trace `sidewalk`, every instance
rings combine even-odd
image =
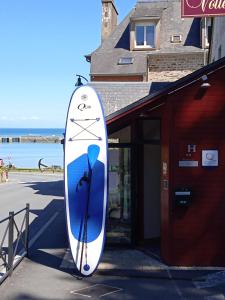
[[[16,269],[11,277],[7,279],[0,287],[0,300],[56,300],[85,299],[85,297],[91,299],[139,299],[143,300],[154,299],[164,299],[168,300],[179,299],[216,299],[220,300],[224,299],[225,289],[225,275],[223,271],[219,271],[215,269],[205,270],[169,268],[154,258],[137,249],[106,249],[101,262],[97,271],[92,277],[86,278],[81,280],[75,273],[71,255],[68,249],[68,244],[65,224],[64,211],[60,210],[57,216],[49,226],[45,230],[31,248],[29,258],[25,258],[22,262]]]

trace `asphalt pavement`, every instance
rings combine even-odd
[[[36,218],[35,212],[42,211],[54,200],[63,200],[63,173],[26,173],[16,172],[14,173],[9,173],[9,181],[6,183],[0,183],[0,220],[8,216],[9,211],[18,211],[26,206],[26,202],[30,204],[30,207],[33,211],[31,215],[31,222]]]
[[[68,244],[66,229],[62,178],[49,177],[45,175],[34,176],[32,181],[22,175],[17,175],[21,178],[15,179],[18,185],[24,187],[17,190],[17,197],[25,193],[24,189],[29,189],[37,208],[35,214],[35,206],[33,212],[36,216],[31,223],[30,246],[29,257],[25,258],[14,271],[12,276],[7,278],[0,287],[0,300],[58,300],[63,299],[67,300],[74,299],[143,299],[209,299],[220,300],[225,299],[225,271],[221,269],[205,269],[168,267],[149,253],[143,249],[128,249],[106,248],[103,255],[102,261],[96,273],[92,277],[81,279],[75,271]],[[35,202],[42,201],[42,195],[46,201],[45,205]],[[4,189],[0,186],[0,191]]]

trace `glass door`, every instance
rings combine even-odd
[[[120,243],[121,244],[127,244],[131,243],[131,177],[131,149],[128,147],[122,147],[116,146],[118,147],[109,148],[109,192],[108,209],[107,238],[107,242],[110,244]]]

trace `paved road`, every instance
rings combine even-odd
[[[156,268],[143,273],[144,266],[139,264],[146,264],[146,255],[140,253],[136,260],[131,258],[130,252],[126,250],[105,251],[105,255],[99,271],[92,277],[81,280],[74,271],[73,264],[68,258],[68,244],[65,221],[64,203],[62,195],[62,183],[60,178],[51,177],[49,178],[42,175],[28,176],[27,178],[15,175],[12,182],[4,187],[0,187],[6,194],[16,195],[19,200],[18,205],[26,204],[27,200],[21,200],[21,195],[28,195],[31,200],[31,205],[36,212],[36,217],[31,224],[31,240],[34,239],[28,257],[16,269],[11,277],[5,280],[0,287],[0,300],[46,300],[99,299],[120,299],[131,300],[135,299],[146,300],[150,299],[159,300],[163,299],[170,300],[186,299],[195,300],[224,300],[225,286],[225,273],[221,271],[210,271],[179,270]],[[114,267],[114,271],[104,269],[104,261]],[[120,269],[118,256],[124,258],[123,266],[125,266],[124,270]],[[18,190],[6,192],[10,185]],[[14,208],[13,204],[5,204],[10,209]],[[9,195],[5,198],[10,199]]]
[[[64,201],[63,174],[31,173],[9,173],[9,182],[0,184],[0,220],[5,219],[11,211],[17,212],[26,207],[26,203],[30,203],[30,234],[32,243],[36,241],[34,238],[44,225],[55,215],[57,211],[64,209]],[[8,226],[8,222],[0,223],[0,243],[6,248],[8,244],[8,237],[3,238]],[[18,228],[20,229],[25,215],[25,211],[15,217],[15,221]],[[16,230],[14,226],[14,242],[16,237]],[[2,261],[0,258],[0,269],[2,269]]]
[[[0,213],[0,220],[8,216],[9,211],[17,211],[25,207],[26,203],[30,203],[31,210],[42,210],[48,206],[51,201],[56,200],[63,199],[63,174],[50,174],[40,173],[36,174],[28,173],[9,173],[9,182],[0,184],[0,204],[1,208]]]

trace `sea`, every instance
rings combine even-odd
[[[63,169],[63,145],[54,143],[0,143],[0,159],[3,159],[5,165],[11,164],[18,168],[38,168],[38,163],[40,159],[42,159],[42,163],[49,167],[54,166],[59,166]],[[65,129],[61,128],[4,128],[0,129],[0,137],[10,137],[33,136],[49,136],[62,137],[63,139]]]

